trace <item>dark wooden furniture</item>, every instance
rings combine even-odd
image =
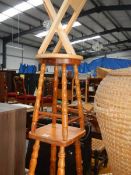
[[[71,102],[72,100],[72,88],[73,78],[69,77],[67,77],[67,94],[68,102]],[[59,79],[58,84],[58,99],[60,99],[61,101],[62,97],[62,77],[59,77],[58,81]]]
[[[14,82],[16,95],[16,100],[21,103],[27,104],[31,104],[34,105],[36,100],[36,96],[35,96],[32,94],[28,94],[26,91],[25,85],[24,78],[23,78],[19,76],[15,76],[14,78]],[[46,106],[50,106],[52,102],[52,95],[43,96],[45,93],[43,92],[46,91],[47,91],[47,87],[45,88],[44,89],[42,94],[41,103],[41,107]],[[53,82],[52,84],[50,83],[48,83],[48,87],[49,87],[48,89],[50,90],[52,87]],[[45,94],[49,93],[49,92],[50,91],[46,92],[47,93]]]
[[[91,126],[91,145],[92,155],[92,159],[94,159],[94,168],[93,166],[94,175],[98,175],[99,173],[100,168],[103,166],[103,167],[107,166],[108,160],[108,156],[101,136],[101,132],[97,121],[96,114],[92,111],[90,114],[89,112],[86,118],[86,122],[90,122]]]
[[[25,138],[26,128],[26,110],[23,108],[18,107],[11,105],[3,103],[0,103],[0,136],[1,140],[0,147],[0,175],[24,175],[25,163],[25,148],[26,142]]]
[[[0,102],[5,102],[7,99],[7,91],[6,80],[6,76],[4,72],[0,72]]]
[[[88,78],[87,81],[87,101],[90,102],[94,102],[94,97],[98,86],[102,80],[102,78],[95,78],[91,77],[93,78]]]
[[[21,103],[30,104],[30,103],[33,104],[35,103],[36,97],[37,96],[31,95],[26,93],[26,91],[24,83],[24,79],[23,78],[19,76],[15,76],[14,78],[14,82],[16,95],[16,100]]]
[[[8,98],[13,97],[15,97],[14,86],[13,82],[13,78],[15,74],[15,71],[10,71],[0,70],[0,102],[4,102],[8,100]]]

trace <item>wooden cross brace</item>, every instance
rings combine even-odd
[[[71,29],[73,25],[73,24],[76,20],[81,11],[87,0],[64,0],[64,1],[61,6],[59,11],[57,14],[50,0],[43,0],[44,5],[50,18],[52,22],[51,28],[50,29],[41,46],[39,50],[38,51],[38,55],[43,55],[46,51],[55,33],[57,32],[59,36],[59,40],[55,48],[54,49],[53,53],[58,53],[63,45],[63,46],[68,54],[72,54],[75,55],[75,51],[70,42],[68,36],[67,36]],[[74,10],[74,12],[70,20],[67,25],[66,29],[63,29],[63,27],[61,23],[61,21],[64,16],[70,5],[71,5]]]

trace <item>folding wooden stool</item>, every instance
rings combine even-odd
[[[56,146],[60,147],[59,155],[58,168],[57,175],[65,175],[65,147],[66,147],[74,143],[76,151],[76,163],[77,175],[83,175],[82,168],[82,163],[80,143],[79,139],[85,134],[84,123],[84,118],[81,99],[81,95],[78,74],[78,66],[82,60],[82,56],[76,55],[75,51],[72,46],[67,35],[70,31],[74,22],[77,18],[82,9],[86,2],[86,0],[64,0],[57,14],[50,0],[43,0],[45,7],[52,22],[50,29],[41,46],[36,57],[38,58],[41,64],[41,68],[39,80],[36,100],[35,107],[33,115],[31,131],[29,133],[29,138],[35,139],[35,143],[33,149],[32,157],[31,158],[29,171],[28,175],[34,175],[37,162],[38,153],[40,145],[40,141],[45,142],[51,144],[51,154],[50,175],[55,175],[56,171]],[[80,124],[80,128],[73,127],[68,125],[69,122],[68,117],[68,112],[73,110],[67,108],[67,89],[66,66],[68,65],[73,65],[74,69],[74,74],[78,104],[78,111],[77,109],[78,116],[73,121],[79,120]],[[54,76],[53,100],[52,109],[52,113],[46,112],[39,112],[41,96],[44,82],[44,76],[46,64],[55,65]],[[62,66],[62,103],[61,108],[62,114],[57,114],[57,109],[58,77],[58,66]],[[67,25],[66,29],[63,28],[61,21],[69,7],[70,5],[74,11],[72,16]],[[59,41],[54,49],[53,53],[45,53],[55,33],[57,33],[59,37]],[[39,128],[37,128],[37,123],[39,118],[46,117],[52,118],[52,123]],[[66,54],[59,53],[62,46],[65,48]],[[63,124],[57,124],[56,121],[59,117]]]

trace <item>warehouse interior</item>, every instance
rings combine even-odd
[[[131,160],[130,151],[131,137],[127,138],[125,132],[131,134],[130,124],[131,119],[126,117],[128,112],[130,114],[130,108],[125,112],[126,108],[130,102],[130,88],[126,89],[128,81],[130,87],[131,59],[131,0],[45,0],[0,0],[0,98],[0,135],[1,139],[0,154],[2,155],[0,159],[0,175],[21,175],[25,174],[32,175],[67,175],[130,175],[131,171],[131,165],[129,165]],[[75,152],[76,146],[71,145],[48,140],[49,136],[45,134],[45,142],[32,134],[32,129],[35,121],[38,128],[48,125],[52,122],[56,121],[64,126],[63,122],[64,114],[68,116],[68,125],[76,128],[79,126],[78,121],[81,121],[80,116],[84,116],[85,135],[80,137],[81,151],[83,161],[81,166],[78,159],[80,152]],[[62,56],[68,55],[63,59],[68,60],[69,65],[57,56],[54,66],[50,59],[55,57],[47,57],[45,62],[43,57],[38,58],[38,54],[42,45],[51,33],[51,29],[56,31],[47,47],[46,54],[53,54],[59,40],[63,43],[59,53]],[[54,29],[52,27],[57,16],[64,3],[69,6],[58,24],[58,28]],[[84,3],[83,7],[80,11],[78,17],[74,22],[70,32],[67,32],[72,14],[77,12],[82,2]],[[119,117],[111,123],[113,119],[105,121],[104,117],[111,113],[115,118],[117,111],[119,116],[123,115],[123,121],[121,125]],[[76,54],[68,53],[68,45],[65,49],[64,40]],[[111,136],[114,136],[117,131],[121,134],[115,139],[110,142]],[[65,158],[63,162],[61,151],[64,146],[65,152]],[[82,57],[81,61],[73,60],[74,55]],[[34,152],[40,145],[40,150],[32,158]],[[106,109],[100,112],[99,107],[101,106]],[[41,108],[37,119],[37,108]],[[123,145],[125,142],[126,148],[123,154]],[[123,139],[118,145],[119,136]],[[128,97],[126,105],[126,95],[128,91]],[[124,124],[128,121],[129,127]],[[79,117],[75,120],[76,113]],[[44,84],[40,88],[40,82]],[[109,98],[105,94],[111,94]],[[120,125],[120,129],[114,127]],[[57,143],[53,149],[53,143]],[[76,63],[78,68],[78,73],[76,69]],[[115,99],[120,95],[118,101]],[[122,96],[125,101],[122,103]],[[65,36],[65,40],[60,37]],[[72,54],[72,59],[68,56]],[[68,111],[64,110],[68,106]],[[57,14],[52,16],[53,12]],[[57,64],[58,66],[58,75],[57,72]],[[112,112],[113,108],[116,112]],[[39,139],[40,143],[36,143]],[[66,38],[67,35],[70,41]],[[123,96],[125,89],[125,96]],[[61,29],[59,25],[62,25]],[[45,69],[43,65],[46,65]],[[126,144],[126,138],[128,143]],[[51,7],[52,13],[50,11]]]

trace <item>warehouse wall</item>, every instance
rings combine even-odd
[[[38,63],[35,58],[36,52],[37,54],[37,49],[27,46],[24,46],[23,44],[23,50],[16,49],[8,47],[7,48],[7,68],[10,69],[18,69],[20,64],[20,63],[32,65],[36,65],[38,68]],[[21,45],[18,47],[22,47]],[[11,43],[8,44],[11,45]]]
[[[0,40],[0,64],[2,64],[2,40]]]
[[[123,59],[131,59],[131,51],[126,51],[117,53],[109,54],[106,55],[108,58],[115,58],[118,59],[116,58],[120,59],[118,58]],[[89,63],[97,58],[104,57],[105,55],[101,56],[103,55],[96,57],[89,58],[85,60],[88,62],[89,62]]]
[[[14,69],[18,70],[20,65],[20,63],[32,65],[36,65],[38,69],[38,63],[36,59],[35,60],[35,56],[36,54],[38,49],[35,49],[35,48],[23,45],[24,46],[20,45],[19,46],[19,47],[23,47],[23,50],[22,50],[11,48],[7,46],[7,60],[6,65],[7,63],[6,68],[9,69]],[[0,53],[2,53],[2,40],[0,40]],[[0,55],[0,65],[2,62],[2,55]],[[18,47],[18,44],[14,44],[12,45]],[[13,43],[9,43],[6,45],[10,45]]]
[[[37,66],[38,69],[38,63],[36,59],[35,60],[35,56],[36,54],[38,49],[36,49],[32,47],[27,46],[23,46],[24,51],[20,50],[7,47],[7,67],[5,68],[10,69],[16,69],[18,70],[20,63],[28,64],[33,65],[33,64]],[[124,51],[126,52],[121,52],[107,55],[107,57],[129,59],[131,59],[131,51]],[[2,64],[2,41],[0,38],[0,64]],[[86,59],[87,62],[91,62],[93,60],[97,58],[101,57],[103,56],[99,56],[99,57],[90,58]],[[49,72],[53,72],[53,68],[51,67],[49,67],[47,68]],[[9,45],[11,44],[10,42]]]

